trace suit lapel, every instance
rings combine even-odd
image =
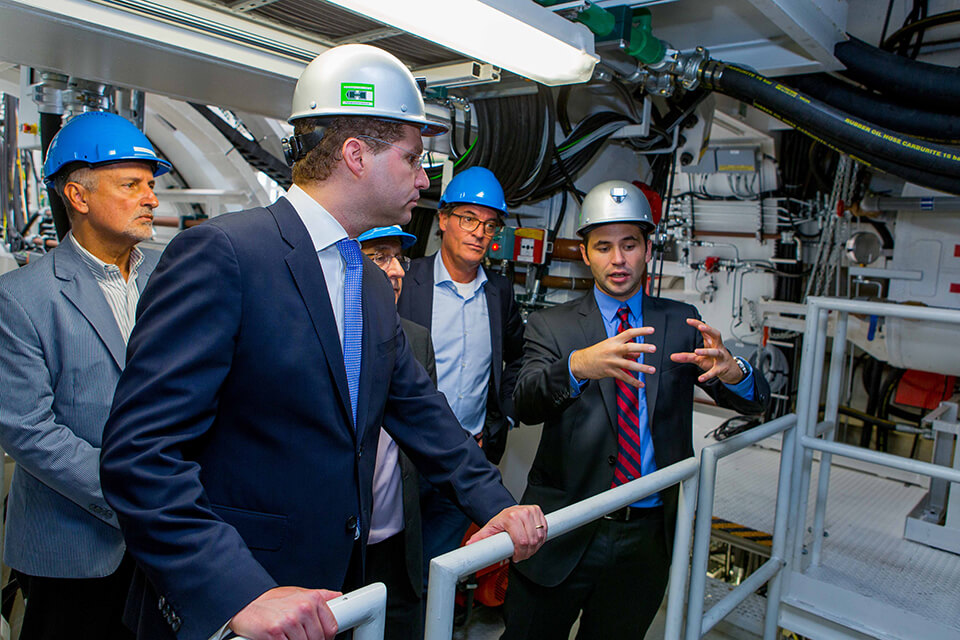
[[[583,333],[585,346],[591,346],[607,339],[603,321],[592,290],[582,298],[579,310],[580,316],[579,323]],[[604,378],[596,382],[599,387],[604,406],[608,415],[610,428],[616,433],[617,427],[616,392],[616,386],[613,378]]]
[[[82,263],[73,245],[72,241],[68,240],[60,244],[53,254],[55,276],[63,282],[61,292],[78,310],[90,324],[110,353],[118,367],[122,370],[125,362],[125,346],[117,323],[102,291],[86,265]]]
[[[500,390],[500,376],[502,371],[501,320],[501,302],[499,290],[488,279],[484,288],[488,311],[491,341],[491,380],[495,390]]]
[[[306,307],[324,353],[348,422],[352,424],[352,412],[341,343],[323,272],[310,236],[296,212],[286,199],[281,199],[267,207],[276,218],[282,237],[293,248],[284,258]]]
[[[654,328],[654,335],[647,337],[646,341],[655,345],[657,349],[654,354],[644,354],[644,364],[655,367],[657,373],[645,376],[645,387],[647,410],[647,419],[649,428],[652,434],[655,424],[654,420],[662,361],[666,355],[664,351],[666,339],[667,319],[659,300],[645,295],[642,299],[642,305],[643,325]]]
[[[409,310],[409,319],[432,331],[432,311],[434,282],[433,273],[435,261],[438,257],[438,253],[423,259],[419,264],[419,268],[410,274],[416,286],[410,288],[411,296]]]
[[[387,309],[370,307],[374,297],[368,295],[362,295],[362,319],[363,317],[361,366],[358,390],[359,398],[369,397],[374,384],[380,384],[375,378],[378,371],[382,371],[382,366],[377,366],[375,350],[379,337],[374,335],[372,318],[375,313],[381,314],[391,312],[395,313],[395,308]],[[360,401],[357,408],[358,440],[363,437],[363,429],[367,424],[368,404]],[[380,270],[371,260],[363,259],[363,283],[370,282],[369,278],[382,277]],[[367,288],[364,284],[362,288],[366,293]],[[382,384],[388,384],[384,380]]]

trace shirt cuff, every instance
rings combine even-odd
[[[573,374],[570,365],[573,351],[570,355],[568,358],[568,369],[570,385],[571,397],[578,397],[582,391],[588,380],[577,380]]]
[[[739,382],[735,384],[731,384],[723,383],[729,390],[748,401],[753,401],[755,396],[754,391],[754,371],[752,366],[745,360],[743,360],[750,372]]]
[[[207,640],[223,640],[227,638],[233,637],[237,637],[228,627],[230,621],[228,621],[216,632]]]

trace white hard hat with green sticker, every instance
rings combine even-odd
[[[289,122],[308,117],[365,116],[399,121],[419,126],[423,136],[434,136],[447,132],[448,126],[429,121],[426,117],[422,96],[414,76],[401,61],[391,54],[376,47],[360,44],[349,44],[332,48],[316,57],[304,70],[296,85]]]

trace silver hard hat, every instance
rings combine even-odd
[[[447,131],[449,126],[429,121],[426,117],[423,99],[415,77],[398,58],[379,48],[362,44],[349,44],[334,47],[319,55],[307,65],[297,82],[292,103],[292,113],[287,122],[310,117],[363,116],[399,121],[419,126],[423,136],[435,136]]]
[[[645,232],[652,231],[655,227],[649,202],[640,189],[629,182],[621,180],[610,180],[597,185],[588,192],[582,203],[577,233],[583,237],[592,228],[599,225],[614,223],[632,223],[639,224]]]

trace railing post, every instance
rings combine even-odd
[[[839,312],[835,327],[827,388],[824,421],[831,425],[823,439],[835,439],[845,353],[849,313]],[[824,534],[825,515],[829,486],[832,457],[829,453],[821,452],[817,494],[812,535],[811,558],[811,566],[819,566]]]
[[[789,564],[784,560],[789,557],[787,553],[787,528],[789,517],[791,486],[797,441],[798,423],[784,432],[781,441],[781,453],[771,558],[780,558],[785,569]],[[763,636],[764,640],[775,640],[778,626],[778,616],[784,569],[780,570],[772,579],[768,587]]]
[[[805,362],[809,357],[809,364],[806,376],[800,383],[807,382],[807,393],[798,393],[798,403],[802,403],[799,413],[797,428],[800,434],[814,433],[817,420],[828,319],[828,310],[820,307],[815,299],[808,304],[807,326],[813,329],[805,334],[804,339],[803,357]],[[813,452],[809,448],[802,446],[802,439],[798,437],[798,454],[795,460],[794,477],[792,485],[792,499],[793,511],[789,528],[792,547],[788,552],[795,566],[800,568],[804,536],[804,529],[806,521],[806,512],[812,466]]]
[[[686,640],[699,640],[703,614],[703,607],[707,567],[709,555],[709,541],[712,525],[712,514],[714,502],[716,473],[716,459],[714,451],[708,447],[701,451],[697,507],[697,514],[694,532],[694,543],[690,574],[690,584],[687,607],[687,616],[685,636]]]
[[[695,475],[681,482],[676,526],[670,571],[664,640],[680,640],[683,623],[684,597],[687,590],[688,567],[698,485],[698,477]]]

